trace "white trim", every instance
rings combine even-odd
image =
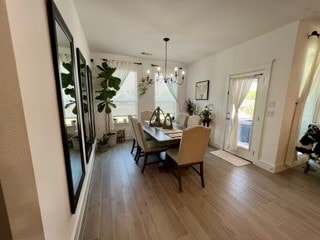
[[[259,123],[258,127],[254,129],[253,124],[252,129],[256,132],[252,133],[252,137],[251,142],[256,144],[254,147],[252,143],[249,151],[246,152],[246,157],[238,155],[254,163],[258,161],[258,158],[260,150],[261,136],[262,134],[265,115],[265,110],[267,102],[268,96],[269,86],[272,70],[273,62],[276,60],[271,60],[266,63],[250,66],[233,71],[228,75],[229,86],[228,87],[228,91],[230,91],[230,82],[233,76],[237,75],[238,76],[252,74],[258,74],[262,73],[264,78],[262,84],[260,79],[258,83],[257,94],[257,100],[255,108],[255,118],[259,117]],[[225,120],[223,150],[228,151],[230,150],[225,149],[226,143],[227,129],[228,131],[227,124]],[[229,99],[229,95],[227,95],[226,117],[228,112]],[[236,151],[231,153],[237,155]],[[270,167],[266,167],[269,172]],[[256,119],[253,123],[257,122]],[[257,110],[261,112],[259,114]],[[260,98],[260,102],[258,102]]]
[[[270,172],[275,173],[275,167],[266,162],[262,161],[263,160],[259,160],[252,163],[257,166]]]
[[[75,229],[72,235],[72,239],[76,240],[80,240],[80,235],[83,223],[84,217],[87,207],[88,203],[89,189],[91,184],[92,176],[93,169],[96,158],[96,154],[95,150],[97,142],[97,140],[95,140],[95,142],[93,146],[93,153],[89,161],[86,178],[86,185],[84,182],[83,187],[86,189],[82,189],[82,195],[83,201],[80,202],[84,203],[80,206],[80,204],[79,203],[77,211],[80,211],[79,214],[78,218],[75,225]]]
[[[288,169],[289,168],[291,168],[283,164],[282,164],[280,165],[275,166],[274,173],[276,173],[284,171]]]

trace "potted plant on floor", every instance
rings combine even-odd
[[[98,139],[98,150],[99,152],[103,152],[107,151],[108,147],[109,136],[106,134],[104,132],[102,137]]]
[[[113,101],[112,99],[120,88],[121,79],[117,77],[112,76],[116,69],[109,66],[106,62],[102,62],[101,66],[97,64],[97,67],[100,71],[98,75],[97,79],[100,80],[100,89],[96,91],[98,95],[95,99],[99,101],[98,106],[97,104],[97,109],[100,113],[104,111],[107,115],[107,131],[108,131],[107,135],[109,138],[108,140],[109,146],[114,146],[116,143],[116,133],[112,132],[111,133],[110,121],[112,121],[111,115],[112,109],[112,108],[116,108],[116,106]]]

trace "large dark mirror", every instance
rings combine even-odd
[[[79,48],[77,48],[77,56],[78,74],[80,85],[81,102],[83,117],[83,121],[84,133],[85,149],[87,162],[89,161],[93,143],[91,135],[92,129],[90,114],[91,107],[90,105],[89,86],[88,88],[86,61],[81,52]]]
[[[89,66],[87,66],[87,72],[88,84],[89,90],[90,108],[90,121],[92,130],[91,135],[91,140],[94,144],[94,142],[96,136],[95,125],[94,108],[93,90],[92,77],[92,72]]]
[[[73,38],[62,17],[54,3],[52,1],[48,1],[48,14],[50,30],[53,61],[55,71],[56,85],[62,137],[68,185],[70,203],[71,207],[71,213],[75,212],[85,174],[83,150],[82,148],[83,142],[81,135],[80,112],[80,107],[77,100],[79,99],[77,88],[78,88],[78,82],[76,81],[74,76],[75,70]]]

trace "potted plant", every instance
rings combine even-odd
[[[201,117],[202,123],[207,125],[207,127],[208,127],[211,121],[212,110],[206,105],[204,109],[200,112],[199,116]]]
[[[103,152],[107,151],[108,147],[109,136],[106,134],[104,132],[102,137],[98,139],[98,150],[99,152]]]
[[[192,116],[194,112],[195,106],[195,105],[190,99],[190,98],[186,100],[185,103],[185,109],[189,116]]]
[[[120,88],[121,79],[117,77],[112,76],[116,69],[111,67],[105,62],[103,62],[100,67],[98,64],[97,67],[100,71],[98,75],[97,79],[101,80],[100,83],[100,89],[96,91],[98,95],[95,99],[99,101],[98,106],[97,104],[97,109],[100,113],[104,111],[107,115],[107,131],[108,131],[107,135],[109,138],[108,143],[109,141],[109,146],[114,146],[116,143],[116,133],[112,133],[110,127],[110,121],[112,121],[110,114],[112,112],[112,108],[116,108],[116,105],[114,104],[112,99]]]

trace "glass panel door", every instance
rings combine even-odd
[[[226,125],[226,129],[224,146],[224,150],[225,150],[245,159],[250,160],[251,158],[251,153],[252,149],[251,145],[252,141],[252,136],[254,124],[255,114],[258,85],[258,77],[252,80],[251,85],[240,106],[237,111],[233,102],[234,102],[232,98],[234,97],[232,93],[234,89],[234,79],[230,79],[229,93],[227,110]],[[236,134],[236,148],[232,147],[228,144],[230,141],[231,134],[230,134],[232,123],[236,119],[233,118],[237,117]],[[238,111],[237,116],[234,112]]]

